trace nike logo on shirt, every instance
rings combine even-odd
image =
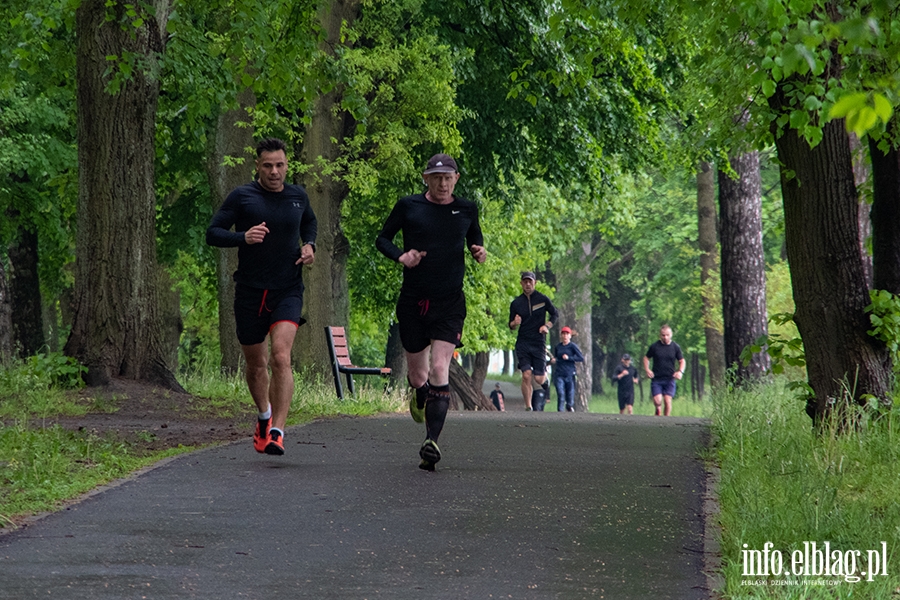
[[[455,211],[451,210],[451,214],[456,215],[454,214],[458,214],[461,212],[457,210]]]

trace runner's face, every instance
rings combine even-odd
[[[428,188],[428,193],[432,201],[439,203],[448,203],[452,201],[452,194],[460,175],[459,173],[434,173],[426,175],[422,175]]]
[[[665,345],[671,344],[672,339],[672,330],[668,328],[664,328],[660,330],[660,341]]]
[[[526,295],[530,295],[534,291],[535,285],[535,281],[529,278],[525,278],[521,280],[521,285],[523,290]]]
[[[264,152],[256,159],[256,165],[259,176],[259,184],[268,191],[275,192],[283,191],[286,174],[287,164],[285,153],[281,150]]]
[[[568,332],[561,332],[560,335],[561,342],[564,344],[568,344],[570,342],[571,338],[571,334]]]

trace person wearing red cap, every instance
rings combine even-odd
[[[584,361],[584,357],[578,345],[571,341],[572,333],[571,329],[565,325],[560,331],[560,342],[554,349],[550,364],[554,365],[553,378],[558,397],[558,411],[575,412],[574,403],[576,363]]]
[[[429,160],[423,176],[427,192],[401,198],[393,208],[376,240],[376,248],[387,257],[403,265],[403,280],[396,310],[401,341],[407,358],[408,380],[415,393],[409,404],[412,419],[426,426],[426,438],[419,451],[421,469],[433,472],[442,455],[436,443],[444,425],[450,402],[449,367],[455,349],[459,347],[466,313],[463,279],[465,272],[465,252],[469,252],[477,263],[483,263],[487,257],[476,203],[452,195],[460,176],[455,159],[446,154],[436,154]],[[392,239],[403,231],[403,249],[396,246]]]

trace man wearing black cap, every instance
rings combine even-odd
[[[479,264],[487,260],[476,204],[452,194],[460,175],[455,160],[447,154],[436,154],[429,161],[422,175],[428,191],[399,199],[392,210],[376,240],[376,246],[381,253],[403,265],[403,281],[396,310],[401,340],[407,359],[409,384],[416,390],[410,401],[410,412],[416,422],[426,422],[426,438],[420,449],[420,468],[433,472],[441,456],[437,443],[444,424],[450,401],[449,366],[455,349],[460,343],[466,311],[463,283],[466,249]],[[403,250],[396,246],[392,239],[403,230]]]
[[[621,362],[616,368],[612,377],[613,382],[617,384],[617,393],[620,410],[620,414],[633,414],[634,394],[634,385],[638,383],[638,375],[637,370],[631,363],[631,356],[627,353],[622,356]]]
[[[532,381],[537,382],[544,389],[545,399],[549,397],[549,385],[546,380],[546,334],[558,319],[558,312],[548,297],[535,290],[535,276],[533,272],[526,271],[522,273],[520,282],[524,293],[515,298],[510,306],[509,326],[511,330],[519,329],[515,348],[517,359],[517,366],[522,373],[521,387],[526,410],[531,410]]]

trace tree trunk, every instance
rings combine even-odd
[[[865,403],[864,395],[870,394],[884,401],[889,397],[891,368],[888,350],[883,343],[868,335],[869,321],[864,309],[870,303],[858,243],[858,199],[853,179],[852,164],[844,120],[832,120],[823,127],[823,139],[814,149],[792,129],[776,137],[778,156],[783,166],[781,175],[785,214],[785,236],[796,309],[795,320],[804,343],[809,383],[814,393],[814,401],[808,405],[808,411],[816,420],[830,410],[834,401],[839,406],[849,398],[859,403]]]
[[[709,367],[711,384],[714,388],[723,384],[725,375],[725,351],[722,330],[721,299],[721,291],[719,273],[719,251],[717,241],[717,220],[715,198],[714,172],[709,162],[700,162],[697,179],[698,223],[698,245],[700,251],[702,310],[707,360]]]
[[[483,393],[481,388],[476,386],[474,381],[454,358],[450,363],[449,382],[453,399],[462,404],[466,410],[496,410],[492,403]]]
[[[476,352],[474,356],[472,373],[471,377],[474,385],[477,389],[483,389],[483,385],[486,378],[490,360],[490,354],[487,352]]]
[[[408,369],[405,355],[400,338],[399,331],[399,324],[395,321],[390,327],[386,346],[385,359],[385,366],[392,369],[390,378],[394,386],[399,389],[402,389],[408,385],[407,377]]]
[[[238,107],[221,112],[217,120],[214,133],[210,138],[212,143],[207,161],[207,174],[211,192],[210,196],[214,211],[218,209],[232,190],[253,180],[255,155],[245,150],[254,145],[252,124],[246,109],[255,106],[257,98],[249,88],[238,95]],[[221,355],[221,366],[226,372],[237,373],[240,367],[242,352],[236,336],[233,304],[234,300],[234,286],[233,275],[237,268],[237,256],[238,248],[215,248],[217,259],[218,330]],[[225,156],[244,160],[239,164],[225,165]]]
[[[12,333],[12,346],[20,357],[24,358],[39,353],[45,345],[41,296],[38,272],[38,235],[21,226],[17,231],[17,239],[8,249],[10,269],[9,276],[9,298],[11,309]]]
[[[769,355],[764,352],[754,354],[749,364],[745,366],[740,357],[743,350],[768,332],[767,321],[765,259],[763,251],[761,185],[758,152],[750,152],[730,158],[731,167],[738,176],[738,180],[731,179],[728,174],[720,170],[719,181],[722,307],[724,331],[725,365],[734,370],[735,384],[741,384],[762,378],[768,371],[770,366]]]
[[[608,361],[609,353],[605,352],[601,346],[595,334],[592,346],[592,358],[591,362],[592,368],[592,386],[591,393],[601,395],[605,393],[604,384],[608,377]],[[594,320],[592,317],[592,335],[594,332]]]
[[[859,234],[858,245],[863,267],[864,276],[869,289],[873,288],[873,257],[868,248],[869,239],[872,235],[871,206],[865,199],[865,194],[858,193],[858,218]],[[872,177],[871,173],[870,164],[866,157],[861,141],[853,132],[848,135],[853,165],[854,180],[858,192],[867,188]]]
[[[12,341],[11,305],[9,300],[8,283],[4,261],[0,257],[0,364],[4,364],[11,359],[13,350]]]
[[[143,22],[135,28],[124,4],[95,0],[82,0],[76,11],[77,44],[79,201],[73,329],[64,350],[87,367],[86,381],[92,385],[106,384],[114,377],[151,381],[171,389],[182,390],[167,364],[168,350],[164,345],[159,298],[156,251],[154,160],[155,124],[159,85],[155,75],[162,52],[169,0],[154,0],[148,10],[134,5]],[[106,90],[111,80],[106,70],[117,71],[116,63],[110,63],[109,56],[139,58],[129,77],[115,94]]]
[[[565,280],[559,282],[557,288],[567,300],[559,305],[560,317],[558,327],[553,330],[556,336],[561,326],[568,326],[573,329],[573,341],[579,346],[584,356],[584,362],[576,364],[575,410],[587,412],[593,388],[593,347],[591,309],[592,309],[591,264],[595,254],[592,242],[582,242],[570,257],[574,263]]]
[[[300,328],[295,343],[295,361],[329,377],[331,372],[328,364],[328,352],[323,332],[325,326],[347,326],[349,319],[349,292],[346,269],[350,246],[341,228],[341,206],[348,192],[347,185],[337,176],[330,173],[341,153],[341,145],[355,123],[349,113],[341,108],[342,88],[336,87],[317,97],[312,110],[310,123],[304,137],[302,151],[303,163],[311,168],[302,178],[319,224],[315,265],[308,269],[304,268],[305,289],[304,310],[308,326]],[[359,13],[359,0],[333,0],[324,3],[318,15],[324,34],[319,50],[331,57],[335,57],[335,49],[346,43],[342,33],[342,28],[353,24]]]
[[[886,154],[878,148],[876,141],[870,139],[869,146],[871,158],[873,179],[873,202],[871,208],[873,267],[873,284],[875,289],[881,289],[900,296],[900,152],[892,147]]]
[[[512,360],[511,355],[511,351],[507,350],[501,350],[503,360],[501,372],[504,375],[511,375],[511,366]]]

